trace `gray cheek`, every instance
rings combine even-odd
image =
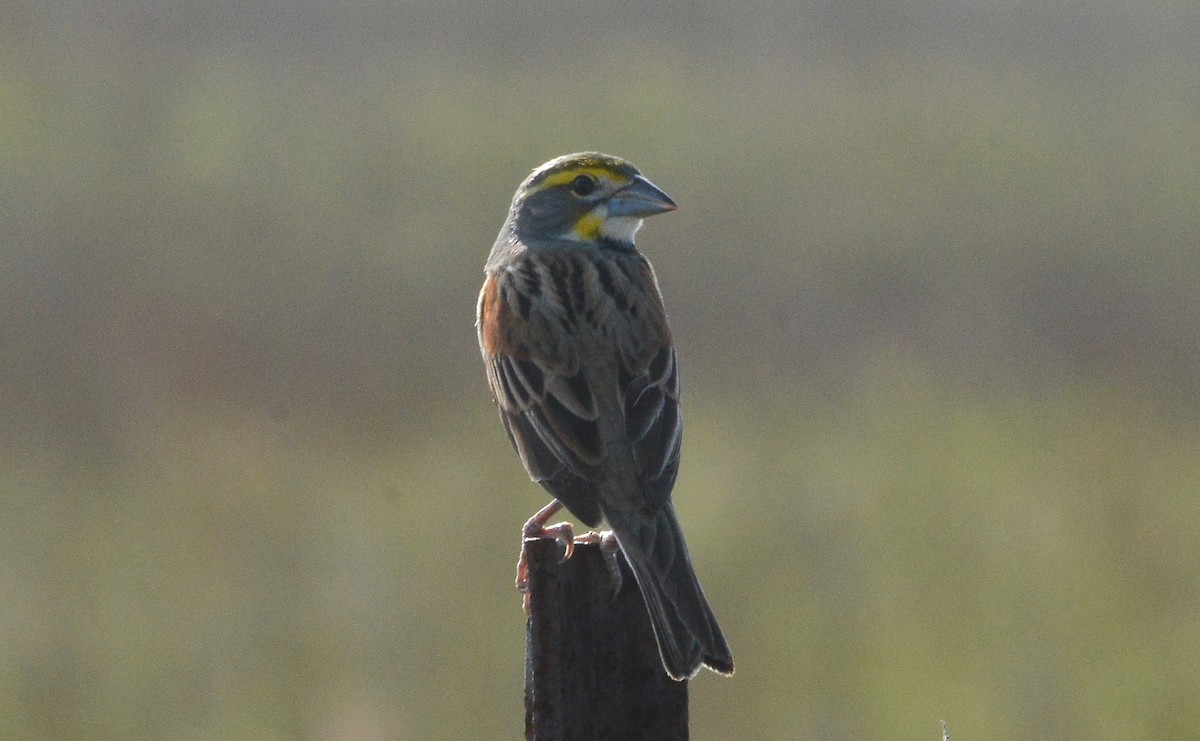
[[[521,209],[518,221],[518,235],[523,236],[549,236],[561,234],[570,226],[579,213],[578,204],[565,199],[571,198],[558,191],[549,191],[536,194]]]

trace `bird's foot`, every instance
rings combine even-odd
[[[603,558],[610,575],[612,584],[612,597],[615,598],[623,585],[623,579],[617,555],[620,551],[620,545],[614,533],[610,530],[597,532],[590,531],[574,538],[574,544],[598,544]]]
[[[530,539],[553,538],[562,546],[563,554],[559,561],[570,558],[574,549],[574,526],[569,522],[562,522],[551,525],[547,523],[563,506],[555,499],[539,511],[524,524],[522,531],[522,540],[517,567],[516,585],[518,590],[525,594],[526,614],[528,614],[528,556],[526,544]]]

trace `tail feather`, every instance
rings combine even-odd
[[[695,575],[683,536],[672,505],[668,500],[653,516],[640,512],[621,514],[609,512],[607,518],[633,571],[645,601],[665,668],[671,677],[678,680],[692,678],[702,665],[718,673],[728,675],[734,672],[733,658],[720,628]]]

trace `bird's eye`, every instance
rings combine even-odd
[[[577,196],[585,197],[591,194],[596,190],[597,182],[595,178],[589,175],[582,174],[575,177],[571,182],[569,186],[571,192]]]

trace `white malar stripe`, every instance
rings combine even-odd
[[[600,231],[603,236],[619,243],[628,244],[633,244],[634,236],[644,223],[642,218],[630,216],[608,216],[602,223]]]

